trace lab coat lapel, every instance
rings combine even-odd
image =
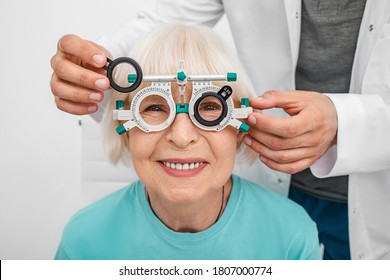
[[[390,23],[390,0],[367,0],[365,11],[363,16],[360,30],[357,45],[353,67],[351,81],[350,92],[360,93],[362,90],[362,86],[365,76],[366,69],[380,35],[386,22]]]
[[[290,47],[292,62],[293,69],[295,69],[297,63],[299,52],[299,48],[301,28],[301,0],[284,0],[285,11],[286,13],[288,26],[290,43]]]

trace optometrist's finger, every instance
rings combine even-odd
[[[292,117],[288,118],[277,118],[265,115],[254,115],[254,119],[249,116],[249,121],[253,120],[257,127],[262,129],[270,133],[286,138],[291,137],[295,137],[309,131],[315,131],[319,133],[329,133],[329,138],[333,138],[337,130],[337,113],[333,104],[329,97],[318,92],[302,91],[268,91],[260,98],[251,99],[251,106],[257,109],[276,108],[281,108]]]
[[[305,122],[305,114],[297,116],[282,118],[284,117],[277,117],[257,112],[251,113],[248,118],[248,123],[251,127],[264,132],[280,137],[285,138],[293,138],[308,132],[312,130],[312,122]]]
[[[95,113],[98,109],[98,105],[95,103],[86,103],[74,102],[64,99],[56,97],[55,100],[56,105],[58,109],[71,114],[78,115],[83,115]]]
[[[289,149],[309,147],[316,146],[320,144],[321,138],[316,135],[311,135],[312,132],[308,132],[293,138],[283,138],[263,131],[255,127],[251,127],[248,133],[248,135],[257,141],[268,147],[269,149],[274,150],[284,150]]]
[[[71,101],[78,103],[78,102],[83,103],[92,103],[101,102],[104,98],[104,92],[97,90],[94,91],[89,89],[80,87],[70,83],[61,80],[53,73],[50,83],[51,90],[54,96],[59,98]]]
[[[72,34],[69,34],[64,36],[59,40],[57,45],[58,51],[63,53],[69,56],[69,55],[80,60],[84,63],[88,64],[97,68],[102,68],[106,63],[106,51],[101,47],[91,41],[85,40],[76,35]]]
[[[247,135],[245,135],[244,142],[260,155],[279,163],[289,163],[297,161],[307,157],[311,157],[316,155],[318,151],[317,152],[317,147],[304,147],[289,149],[283,149],[275,150],[271,149],[262,143],[258,141]]]
[[[294,174],[304,170],[312,165],[316,160],[316,158],[305,158],[295,162],[289,163],[285,163],[287,164],[275,162],[262,156],[259,156],[260,161],[267,166],[272,169],[281,172],[289,174]]]
[[[67,82],[70,82],[83,87],[91,89],[100,90],[107,90],[109,87],[109,81],[107,77],[101,74],[100,74],[76,64],[70,60],[65,58],[61,56],[54,56],[52,59],[52,67],[54,72],[58,78]]]
[[[251,99],[250,103],[253,108],[260,110],[275,108],[281,108],[285,110],[289,115],[294,115],[298,113],[305,107],[307,102],[312,103],[317,99],[321,99],[322,94],[317,92],[309,91],[300,91],[296,90],[286,91],[278,91],[272,90],[266,92],[260,96],[256,98]]]
[[[243,142],[260,155],[261,158],[269,160],[269,165],[274,169],[283,172],[293,173],[298,172],[310,166],[319,158],[325,153],[329,146],[327,142],[322,142],[318,145],[316,145],[305,147],[301,147],[290,149],[285,149],[275,150],[271,149],[262,143],[248,135],[246,135],[243,140]],[[297,162],[301,163],[298,165],[294,164]],[[288,166],[289,163],[292,166]],[[290,171],[287,171],[289,167]]]

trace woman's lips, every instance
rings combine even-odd
[[[206,161],[199,159],[192,159],[194,160],[188,159],[166,159],[161,161],[160,162],[160,163],[165,172],[169,174],[170,176],[179,177],[190,177],[194,176],[198,174],[206,167],[207,163]]]

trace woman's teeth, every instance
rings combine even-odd
[[[202,165],[203,165],[203,162],[189,163],[183,163],[185,164],[179,163],[163,162],[163,164],[169,168],[177,170],[183,170],[187,171],[188,170],[192,170],[198,168]]]

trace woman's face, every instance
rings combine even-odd
[[[235,128],[228,126],[219,132],[202,130],[192,123],[188,114],[181,113],[177,115],[172,124],[163,131],[146,133],[137,128],[128,131],[129,142],[128,147],[134,166],[139,177],[149,192],[167,201],[174,202],[189,202],[201,199],[214,191],[218,190],[229,181],[234,164],[236,152],[238,145],[238,132]],[[175,102],[179,103],[179,92],[177,84],[172,84],[172,92]],[[191,82],[186,85],[185,102],[189,101],[192,91]]]

